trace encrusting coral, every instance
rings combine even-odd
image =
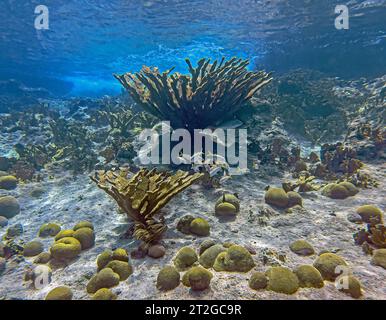
[[[193,67],[189,59],[185,59],[191,75],[184,75],[177,73],[172,74],[173,68],[162,73],[156,68],[143,67],[141,71],[134,74],[128,73],[115,76],[128,91],[136,103],[143,107],[145,111],[162,120],[168,120],[173,128],[199,129],[218,124],[222,121],[229,119],[249,101],[256,92],[272,80],[269,74],[263,71],[253,72],[246,69],[249,64],[248,60],[233,58],[227,61],[223,58],[219,63],[216,59],[212,64],[210,59],[199,59],[197,68]]]
[[[158,173],[155,169],[150,171],[146,169],[142,169],[128,179],[127,172],[123,171],[117,172],[110,171],[106,172],[100,172],[91,178],[99,187],[115,199],[120,207],[135,223],[134,232],[134,237],[148,244],[158,241],[167,228],[162,222],[155,220],[154,216],[177,194],[196,182],[202,175],[198,173],[190,175],[188,172],[179,171],[174,174],[163,172]]]

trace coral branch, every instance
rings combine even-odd
[[[205,128],[211,125],[216,125],[232,117],[260,89],[272,80],[269,74],[263,71],[251,72],[245,68],[250,64],[248,60],[233,58],[227,61],[223,58],[219,64],[217,60],[211,64],[209,59],[201,59],[198,63],[197,69],[193,67],[189,59],[185,59],[191,75],[171,74],[173,68],[161,74],[157,68],[144,67],[141,71],[134,74],[128,73],[121,75],[114,75],[128,91],[136,102],[148,112],[161,120],[169,120],[173,128],[185,128],[189,130]]]
[[[167,172],[158,172],[154,169],[150,171],[146,169],[142,169],[138,172],[128,179],[126,171],[112,172],[114,171],[102,172],[98,172],[91,179],[103,190],[116,200],[121,209],[134,221],[135,225],[134,235],[138,240],[142,240],[146,243],[150,243],[158,241],[167,228],[162,222],[155,220],[154,216],[177,194],[181,192],[202,177],[202,174],[198,173],[191,175],[187,172],[179,171],[173,175]]]

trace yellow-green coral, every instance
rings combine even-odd
[[[180,275],[178,271],[174,267],[170,266],[165,266],[159,273],[157,277],[157,289],[165,291],[172,290],[179,286],[180,282]]]
[[[243,247],[236,245],[232,245],[228,250],[219,254],[216,259],[213,266],[214,270],[218,271],[239,272],[247,272],[251,270],[255,265],[252,257],[248,250]]]
[[[170,121],[173,128],[185,128],[189,130],[204,128],[218,123],[219,119],[228,120],[250,100],[258,90],[271,81],[270,75],[262,71],[258,72],[251,72],[247,70],[248,60],[233,58],[227,61],[223,58],[220,62],[214,61],[212,65],[210,59],[200,59],[197,68],[193,68],[190,60],[186,59],[189,69],[190,75],[172,74],[173,68],[161,74],[157,68],[144,67],[139,73],[132,74],[114,75],[128,91],[134,100],[148,112],[159,119]]]
[[[361,284],[359,280],[350,274],[349,276],[343,276],[339,278],[340,288],[341,291],[350,295],[354,298],[357,299],[361,297],[362,295]]]
[[[75,225],[73,229],[75,231],[79,230],[77,229],[85,228],[89,228],[93,230],[94,230],[94,227],[92,223],[88,221],[81,221]]]
[[[73,295],[72,290],[68,287],[64,286],[60,286],[53,289],[48,293],[45,299],[46,300],[72,300]]]
[[[295,254],[306,256],[311,255],[315,253],[314,249],[311,244],[304,240],[297,240],[290,244],[290,248]]]
[[[192,248],[188,247],[183,247],[178,251],[176,256],[174,259],[174,264],[178,270],[183,270],[193,265],[198,259],[196,252]]]
[[[187,172],[179,171],[174,174],[163,172],[159,173],[154,169],[150,171],[146,169],[142,169],[132,176],[128,177],[128,171],[112,172],[98,172],[95,177],[90,177],[99,187],[115,199],[120,207],[135,223],[134,230],[134,237],[147,243],[155,242],[160,239],[167,228],[162,222],[155,220],[155,215],[177,194],[181,192],[202,177],[202,174],[198,173],[191,175]]]
[[[323,278],[323,279],[332,281],[336,279],[342,271],[337,267],[346,267],[347,265],[346,261],[344,259],[337,255],[332,253],[323,253],[315,260],[314,264],[313,264],[316,269],[318,269],[321,274]]]
[[[63,238],[69,237],[73,237],[73,236],[75,232],[74,230],[70,229],[66,230],[63,230],[58,233],[55,237],[55,241],[57,241]]]
[[[187,271],[184,275],[184,280],[183,282],[185,286],[189,287],[194,291],[200,291],[208,289],[210,287],[210,283],[213,276],[211,272],[201,267],[197,266],[198,267],[194,267]]]
[[[201,236],[208,236],[210,233],[210,226],[207,220],[206,220],[202,218],[197,218],[193,220],[190,225],[190,232],[196,235]]]
[[[78,240],[81,244],[82,250],[85,250],[91,248],[95,243],[95,236],[93,230],[87,227],[83,227],[78,229],[74,232],[73,237]]]
[[[120,279],[120,281],[124,281],[125,280],[133,273],[133,269],[131,265],[127,262],[119,261],[120,260],[115,260],[110,262],[109,262],[106,267],[109,268],[111,268],[115,273],[119,275]]]
[[[13,176],[8,175],[6,176],[1,176],[0,179],[0,189],[11,190],[15,189],[17,186],[18,180],[17,178]]]
[[[280,188],[270,188],[266,191],[265,196],[265,202],[268,204],[281,208],[286,208],[288,205],[289,199],[287,194],[284,189]]]
[[[128,262],[129,258],[127,250],[123,248],[118,248],[113,251],[112,258],[113,260],[117,260],[125,262]]]
[[[221,245],[217,244],[211,246],[207,249],[200,255],[199,262],[202,266],[206,268],[212,268],[217,257],[221,252],[225,252],[227,250]]]
[[[376,249],[378,250],[374,250],[372,260],[371,258],[371,262],[373,265],[380,266],[385,269],[386,269],[386,249]]]
[[[325,285],[324,284],[322,276],[318,270],[314,267],[310,265],[301,265],[294,270],[294,272],[298,278],[300,287],[309,288],[321,288]]]
[[[296,292],[299,288],[299,281],[297,277],[290,269],[283,267],[271,267],[266,273],[268,280],[268,284],[267,288],[272,291],[280,293],[288,294],[292,294]]]
[[[101,288],[92,296],[92,300],[97,300],[106,301],[115,300],[117,299],[117,295],[113,293],[110,289],[105,288]]]
[[[121,277],[110,268],[105,268],[91,278],[86,288],[88,293],[92,294],[96,293],[99,289],[106,288],[110,288],[115,286],[119,284],[120,278]]]
[[[52,257],[58,260],[68,260],[76,258],[80,253],[81,251],[81,244],[77,239],[70,237],[65,237],[55,242],[52,246],[50,250]]]
[[[54,223],[45,223],[47,224],[43,224],[39,230],[39,234],[38,232],[39,237],[44,238],[49,237],[53,237],[57,235],[60,232],[61,228],[58,224]]]
[[[254,290],[259,290],[264,289],[266,288],[268,284],[268,280],[265,274],[261,272],[254,272],[250,278],[248,283],[250,288]]]
[[[36,256],[41,253],[42,253],[44,249],[44,245],[39,241],[31,241],[24,246],[23,255],[26,257],[31,257]]]
[[[382,224],[383,222],[383,215],[381,210],[377,207],[373,205],[363,205],[356,210],[357,214],[359,214],[364,222],[374,224]]]

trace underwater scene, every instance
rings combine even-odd
[[[27,1],[1,0],[0,31],[0,300],[386,300],[386,0],[125,0],[33,0]]]

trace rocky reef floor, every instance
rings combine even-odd
[[[366,164],[366,169],[379,183],[379,188],[363,189],[356,195],[343,200],[334,200],[321,195],[320,191],[303,193],[304,204],[289,211],[275,209],[264,203],[264,190],[267,185],[280,186],[283,178],[273,176],[269,181],[260,178],[257,171],[230,179],[221,189],[208,189],[195,185],[178,195],[162,210],[169,228],[162,241],[167,253],[160,259],[147,258],[130,260],[135,272],[127,279],[112,289],[119,299],[247,299],[255,300],[272,299],[353,299],[348,295],[339,291],[332,282],[326,282],[322,289],[299,289],[295,294],[287,295],[265,290],[255,291],[249,288],[248,281],[253,271],[266,271],[271,265],[280,264],[292,269],[303,264],[312,264],[318,253],[325,250],[337,253],[347,261],[354,275],[360,280],[363,290],[363,299],[386,299],[386,270],[370,263],[371,257],[364,254],[361,247],[354,244],[353,233],[358,229],[358,225],[348,220],[347,216],[363,204],[373,204],[385,211],[386,188],[386,163]],[[9,259],[5,270],[0,277],[0,299],[44,299],[48,292],[59,285],[71,287],[75,299],[91,299],[86,290],[87,281],[96,273],[96,257],[106,249],[125,248],[130,252],[138,247],[138,242],[125,234],[130,224],[125,214],[119,214],[115,201],[97,188],[87,175],[74,175],[64,172],[58,172],[43,182],[21,184],[13,191],[0,190],[0,195],[11,195],[17,198],[21,207],[21,212],[9,220],[9,226],[21,223],[25,232],[16,238],[17,242],[28,242],[38,238],[38,230],[44,223],[57,222],[64,229],[72,228],[78,221],[87,220],[94,224],[96,239],[95,246],[82,252],[77,259],[67,266],[53,271],[51,284],[40,290],[33,288],[30,282],[24,281],[25,268],[32,266],[33,258]],[[181,247],[188,246],[198,249],[200,242],[209,238],[219,243],[230,242],[246,246],[252,252],[256,267],[248,273],[214,272],[210,289],[200,292],[194,292],[182,285],[171,291],[163,292],[156,288],[157,275],[164,266],[171,264],[174,256]],[[214,213],[214,206],[217,199],[225,190],[239,195],[241,206],[240,212],[233,221],[221,221]],[[210,237],[201,238],[180,233],[176,227],[179,218],[188,214],[207,219],[211,227]],[[305,239],[315,248],[316,254],[306,257],[297,255],[289,249],[289,244],[298,239]],[[52,238],[42,239],[46,252],[53,242]],[[30,192],[37,189],[41,191],[39,197],[33,197]],[[0,236],[4,237],[7,227],[0,228]]]

